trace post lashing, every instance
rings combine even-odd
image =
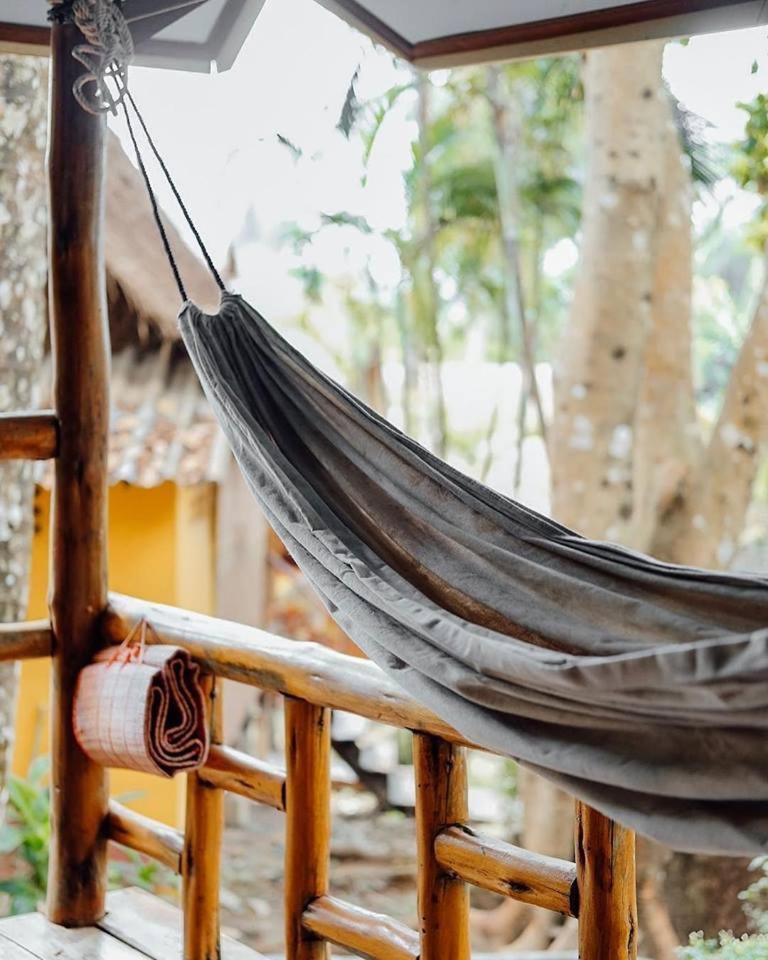
[[[132,37],[118,0],[62,0],[51,7],[47,18],[57,22],[74,22],[82,34],[86,42],[73,47],[72,56],[87,69],[73,84],[73,95],[80,106],[89,113],[96,114],[110,112],[116,115],[118,106],[123,100],[127,91],[127,70],[134,53]],[[107,82],[107,78],[113,81],[114,93]],[[94,91],[87,90],[93,84]]]

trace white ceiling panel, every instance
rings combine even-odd
[[[740,28],[768,22],[768,0],[612,0],[474,0],[316,0],[318,2],[413,63],[427,68],[549,54],[613,43]],[[124,0],[124,11],[136,39],[137,62],[189,70],[227,69],[233,61],[266,0]],[[48,41],[46,0],[0,0],[0,49],[44,52]],[[285,0],[269,0],[276,5]]]
[[[416,43],[435,38],[493,29],[580,14],[589,11],[635,4],[637,0],[619,0],[610,4],[600,0],[469,0],[369,0],[364,0],[360,5],[385,22],[410,43]]]

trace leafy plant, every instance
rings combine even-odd
[[[768,857],[761,857],[753,861],[750,867],[761,872],[758,877],[740,896],[745,905],[744,909],[757,932],[737,938],[731,932],[721,931],[717,938],[705,938],[701,932],[692,934],[688,945],[678,950],[679,960],[768,960]]]
[[[755,935],[744,935],[740,938],[735,938],[731,933],[721,932],[718,938],[705,939],[701,933],[691,934],[689,945],[679,951],[680,960],[768,960],[768,935],[763,934]]]
[[[116,860],[111,860],[109,867],[109,883],[111,888],[119,888],[129,886],[137,886],[155,895],[170,890],[176,890],[178,883],[178,878],[167,868],[132,851],[126,849],[125,854],[126,859]]]
[[[763,200],[751,238],[761,250],[768,239],[768,173],[768,95],[760,93],[751,103],[741,103],[737,105],[747,113],[744,139],[737,144],[736,158],[733,165],[733,174],[740,185],[757,193]]]
[[[33,762],[25,779],[11,775],[8,784],[7,822],[0,828],[0,854],[15,854],[25,867],[23,875],[0,881],[0,892],[9,896],[11,913],[24,913],[34,911],[46,892],[50,834],[50,791],[48,785],[48,758],[42,757]]]

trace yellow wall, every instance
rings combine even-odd
[[[155,488],[144,489],[123,484],[111,487],[109,505],[109,582],[112,590],[158,602],[177,605],[205,613],[215,612],[215,485],[180,488],[169,482]],[[48,716],[49,662],[41,660],[22,663],[17,713],[14,770],[23,775],[33,758],[48,750]],[[167,780],[130,771],[111,771],[111,793],[136,810],[175,826],[183,823],[184,777]],[[48,536],[50,493],[39,490],[36,499],[36,532],[33,545],[29,613],[30,620],[47,616]]]

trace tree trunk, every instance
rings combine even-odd
[[[430,102],[431,82],[425,74],[419,73],[415,81],[418,97],[419,160],[416,172],[416,186],[413,205],[417,248],[415,252],[415,268],[413,272],[413,317],[420,339],[425,360],[426,394],[429,398],[430,421],[428,425],[429,445],[438,456],[444,457],[447,449],[448,432],[443,380],[443,349],[439,326],[440,299],[435,277],[436,259],[435,251],[436,231],[432,207],[430,167]]]
[[[43,354],[47,320],[46,299],[46,198],[44,156],[46,139],[47,67],[44,60],[11,55],[0,56],[0,408],[2,412],[34,408],[37,403],[36,387]],[[0,620],[9,621],[23,619],[26,613],[33,516],[34,475],[32,462],[0,462]],[[13,735],[16,671],[13,663],[0,665],[0,798],[4,795],[3,789],[8,768]]]
[[[730,564],[742,532],[759,463],[758,451],[768,438],[768,348],[768,257],[765,278],[750,326],[731,374],[721,410],[705,452],[700,459],[697,470],[671,504],[664,524],[659,524],[653,547],[666,559],[699,566],[720,568]]]
[[[729,384],[723,409],[706,452],[702,451],[696,420],[691,364],[691,184],[672,110],[661,76],[662,44],[651,43],[589,53],[586,72],[588,142],[592,151],[586,185],[581,265],[556,383],[556,413],[552,433],[553,511],[556,518],[589,536],[614,540],[648,551],[662,559],[706,566],[726,566],[742,529],[757,465],[756,449],[763,432],[759,410],[768,407],[768,285],[765,290]],[[640,846],[641,928],[648,939],[644,948],[659,960],[674,960],[676,938],[683,943],[692,929],[714,934],[722,923],[739,931],[745,927],[737,892],[746,885],[745,862],[670,854],[652,843]]]
[[[583,204],[583,234],[578,278],[555,381],[555,416],[551,431],[552,503],[554,517],[582,533],[599,538],[622,539],[632,514],[634,419],[641,387],[644,354],[651,325],[655,272],[655,244],[663,187],[664,161],[670,136],[671,109],[661,77],[662,43],[624,45],[588,53],[585,63],[586,131],[589,156]]]
[[[521,366],[523,373],[520,404],[522,411],[520,418],[523,430],[527,397],[531,397],[536,411],[541,435],[546,444],[547,430],[542,401],[536,378],[534,336],[528,314],[522,279],[520,241],[520,218],[518,188],[514,174],[519,163],[519,124],[513,113],[510,92],[505,83],[503,68],[494,65],[486,70],[486,91],[492,114],[495,149],[495,179],[502,239],[502,269],[504,280],[505,322],[508,328],[514,320],[519,331]]]

